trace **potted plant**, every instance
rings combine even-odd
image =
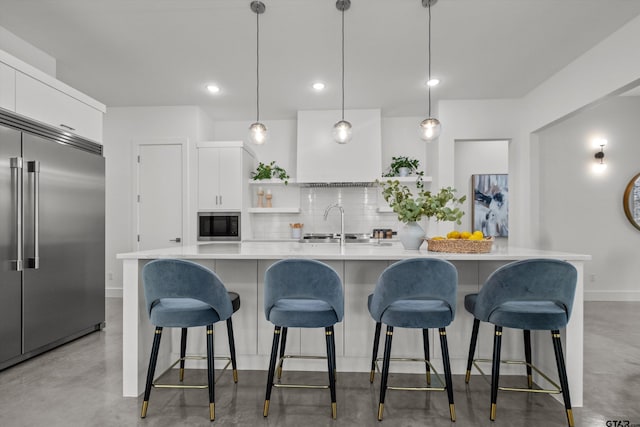
[[[387,177],[401,176],[402,177],[407,176],[414,172],[418,173],[418,175],[423,175],[423,172],[419,172],[417,170],[419,166],[419,160],[411,158],[404,156],[393,156],[391,164],[384,176]]]
[[[251,178],[254,180],[266,180],[275,178],[283,180],[285,185],[289,184],[288,183],[288,179],[290,178],[285,169],[277,165],[274,160],[267,164],[260,162],[256,169],[256,171],[251,173]]]
[[[405,223],[405,227],[399,231],[398,235],[405,249],[418,249],[422,243],[425,235],[424,229],[417,222],[423,218],[434,218],[438,221],[451,221],[461,224],[461,219],[464,213],[459,207],[466,199],[466,195],[456,199],[455,194],[456,190],[450,187],[442,188],[436,194],[424,189],[424,184],[420,175],[416,181],[416,197],[406,185],[400,184],[398,180],[389,180],[377,183],[382,189],[382,195],[392,209],[397,215],[399,221]]]

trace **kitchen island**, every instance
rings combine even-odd
[[[582,407],[583,380],[583,264],[591,258],[586,255],[497,246],[488,254],[460,254],[429,252],[424,247],[417,251],[404,250],[399,243],[382,245],[370,244],[348,244],[342,247],[335,243],[316,243],[282,242],[219,243],[119,254],[118,258],[123,260],[123,396],[138,396],[143,390],[153,334],[153,328],[146,315],[141,279],[141,269],[150,260],[162,258],[188,259],[209,267],[219,275],[227,288],[241,294],[241,308],[233,317],[239,370],[267,370],[274,326],[266,320],[263,313],[263,283],[265,270],[275,261],[286,258],[307,258],[320,260],[332,266],[342,278],[345,295],[345,314],[343,322],[336,325],[337,369],[344,372],[369,372],[374,326],[367,309],[367,297],[373,290],[379,274],[394,261],[413,257],[435,257],[449,260],[457,267],[459,277],[458,302],[455,320],[447,329],[452,370],[454,374],[464,374],[473,317],[464,310],[463,300],[466,294],[477,292],[488,276],[500,266],[512,261],[535,258],[548,258],[566,260],[575,266],[578,272],[578,281],[572,316],[562,335],[573,407]],[[310,329],[303,334],[298,330],[290,330],[287,339],[287,354],[325,354],[323,331]],[[549,331],[532,331],[534,362],[553,378],[557,375]],[[419,330],[398,329],[395,333],[393,357],[422,355],[422,338]],[[171,339],[163,339],[156,372],[160,374],[179,357],[179,330],[173,330]],[[505,329],[502,354],[505,359],[524,359],[521,331]],[[480,329],[477,350],[478,357],[491,358],[494,328],[484,323]],[[287,369],[326,371],[326,361],[288,359]],[[205,334],[194,331],[189,334],[187,353],[205,354]],[[223,322],[216,326],[215,351],[218,355],[229,354],[225,327]],[[425,372],[422,363],[397,363],[392,365],[393,372]],[[437,366],[442,361],[436,337],[431,330],[431,359]],[[514,367],[506,366],[501,373],[521,373]]]

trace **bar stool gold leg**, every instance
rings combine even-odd
[[[148,401],[143,401],[142,409],[141,414],[141,418],[145,418],[146,416],[147,411],[148,407]]]

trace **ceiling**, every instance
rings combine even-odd
[[[216,120],[253,120],[256,115],[256,15],[249,9],[250,0],[0,0],[0,25],[57,59],[57,78],[111,107],[132,106],[200,105]],[[432,75],[441,79],[441,84],[432,90],[432,99],[485,99],[521,97],[640,13],[639,0],[441,0],[432,9]],[[427,112],[427,92],[424,85],[427,74],[427,13],[420,0],[354,0],[345,15],[345,108],[381,108],[384,116],[425,116]],[[267,10],[260,18],[260,119],[267,120],[295,118],[297,109],[340,109],[340,14],[333,0],[263,0]],[[221,86],[221,93],[212,96],[204,88],[209,82]],[[310,87],[316,80],[326,83],[326,89],[318,94]]]

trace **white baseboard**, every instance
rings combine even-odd
[[[123,296],[123,289],[121,288],[105,288],[105,296],[108,298],[122,298]]]
[[[610,291],[585,291],[584,296],[584,301],[640,301],[640,291],[618,291],[612,290]]]

